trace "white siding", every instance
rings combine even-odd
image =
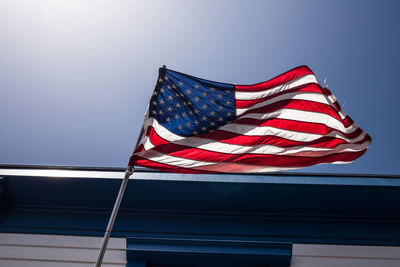
[[[400,247],[367,246],[330,245],[320,245],[298,244],[294,244],[293,249],[292,262],[291,267],[400,267]]]
[[[12,234],[0,233],[0,266],[3,267],[82,267],[94,266],[102,239],[101,237],[97,237],[52,235],[18,234]],[[102,266],[107,267],[126,266],[126,243],[125,238],[110,238],[108,248],[105,254]]]

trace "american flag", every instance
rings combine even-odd
[[[300,66],[265,82],[252,85],[236,85],[209,81],[164,68],[160,68],[158,80],[144,119],[142,137],[129,162],[130,166],[142,166],[166,171],[184,173],[248,173],[265,172],[294,169],[324,163],[350,163],[365,153],[371,141],[371,137],[355,124],[352,119],[343,112],[336,99],[327,88],[322,88],[312,71],[306,66]]]

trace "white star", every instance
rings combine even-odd
[[[166,86],[168,87],[166,88],[171,89],[171,86],[169,85]]]
[[[216,100],[212,99],[209,101],[214,104],[216,102],[214,101]]]
[[[209,113],[211,114],[209,115],[214,116],[215,114],[215,112],[213,111]]]
[[[178,103],[177,102],[176,107],[180,108],[182,106]]]
[[[190,110],[189,113],[191,115],[193,115],[193,111]]]
[[[167,108],[168,111],[172,111],[172,108],[170,107]]]
[[[179,115],[177,113],[175,116],[175,119],[179,119]]]
[[[208,93],[204,92],[202,94],[204,97],[208,95],[206,94]]]
[[[199,100],[199,98],[197,96],[194,98],[195,102],[198,102]]]
[[[188,121],[186,124],[187,127],[190,127],[191,125],[190,121],[189,123]]]
[[[164,104],[165,102],[162,98],[160,101],[161,104]]]
[[[159,92],[155,91],[154,90],[153,95],[157,96],[159,94],[157,93]]]
[[[228,112],[227,115],[228,116],[230,117],[232,115],[231,112]]]
[[[187,94],[191,94],[191,90],[189,89],[187,89],[186,92]]]
[[[165,92],[164,88],[161,88],[160,90],[163,94]]]
[[[221,99],[223,97],[222,94],[218,94],[218,98]]]
[[[219,110],[222,110],[223,108],[221,104],[219,107]]]
[[[225,90],[226,93],[230,93],[230,90]]]
[[[215,126],[215,123],[213,122],[210,123],[211,126]]]
[[[179,125],[178,128],[180,130],[183,128],[182,125]]]
[[[159,82],[162,83],[163,82],[162,78],[159,78]]]
[[[207,105],[205,104],[203,104],[202,107],[203,109],[207,109]]]
[[[186,112],[183,112],[182,116],[184,117],[188,117],[187,116]]]
[[[218,120],[222,122],[223,120],[222,116],[221,118],[220,116]]]
[[[193,134],[196,135],[199,133],[197,131],[193,131]]]
[[[197,126],[199,123],[196,119],[194,122]]]
[[[195,109],[195,113],[198,114],[199,112],[199,110],[197,109]]]
[[[157,113],[154,109],[152,112],[153,114],[157,114]]]
[[[203,121],[206,121],[207,119],[206,115],[205,117],[204,115],[202,118]]]
[[[181,81],[179,81],[178,84],[179,86],[183,86],[183,82]]]
[[[166,80],[170,80],[169,79],[167,76],[164,76],[165,81]]]
[[[216,89],[212,87],[211,88],[210,86],[210,90],[213,91]]]
[[[153,105],[157,105],[157,101],[153,101],[153,103],[152,101]]]
[[[227,102],[226,100],[226,104],[229,105],[232,103],[228,100]]]
[[[176,87],[174,83],[172,86],[175,90]]]
[[[172,121],[171,120],[170,117],[167,117],[166,120],[168,122]]]
[[[173,98],[170,94],[168,97],[168,100],[172,100]]]
[[[198,89],[199,87],[199,85],[197,83],[195,86],[195,89]]]
[[[161,110],[159,110],[159,114],[163,114],[163,111]]]
[[[200,129],[202,129],[202,131],[206,131],[208,129],[204,126]]]

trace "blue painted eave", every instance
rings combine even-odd
[[[254,240],[273,242],[325,243],[342,244],[400,245],[400,194],[399,177],[392,176],[330,175],[308,174],[230,175],[180,175],[138,170],[128,184],[115,225],[113,235],[118,236],[154,237],[211,238]],[[11,174],[3,170],[4,184],[4,193],[1,203],[0,232],[18,232],[68,234],[102,235],[120,185],[123,174],[119,169],[43,169],[53,171],[51,175],[25,168],[25,173],[18,172]]]

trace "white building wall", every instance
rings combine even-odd
[[[400,247],[368,246],[329,245],[294,244],[293,247],[291,267],[400,267]]]
[[[97,258],[98,252],[102,239],[101,237],[92,237],[64,235],[47,235],[25,234],[16,234],[0,233],[0,266],[3,267],[87,267],[93,267]],[[125,238],[110,238],[107,250],[105,254],[102,267],[121,267],[126,265],[126,242]]]
[[[102,237],[94,237],[63,235],[16,234],[0,233],[0,267],[93,267],[98,254],[98,249],[101,243]],[[400,267],[400,247],[366,246],[330,245],[294,244],[291,267]],[[126,265],[126,242],[125,238],[111,238],[104,259],[102,267],[121,267]]]

